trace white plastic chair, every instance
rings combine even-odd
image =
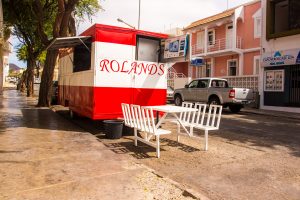
[[[160,135],[166,134],[170,134],[171,132],[171,131],[159,128],[156,128],[153,112],[152,108],[150,108],[142,107],[142,124],[143,130],[146,134],[146,143],[156,148],[156,152],[158,159],[160,156]],[[152,135],[156,136],[156,144],[151,143],[150,140],[151,136],[154,136]],[[143,142],[145,142],[144,140]]]
[[[130,105],[125,103],[121,103],[122,110],[124,119],[124,123],[126,127],[127,126],[132,128],[133,126],[132,116],[131,112]]]
[[[138,105],[131,105],[132,122],[134,130],[134,143],[136,147],[137,145],[137,139],[138,141],[137,131],[139,130],[143,131],[143,125],[142,120],[141,107]]]
[[[204,113],[199,110],[198,115],[195,122],[191,123],[190,126],[191,131],[193,131],[193,128],[204,130],[205,134],[205,151],[209,150],[208,149],[208,131],[216,130],[220,129],[219,128],[221,118],[222,110],[222,106],[220,105],[210,105],[209,110],[206,117],[205,116],[205,112],[206,108],[204,109]]]

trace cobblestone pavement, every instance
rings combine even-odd
[[[169,179],[161,177],[152,170],[145,166],[137,163],[132,157],[125,154],[117,154],[112,151],[96,137],[69,121],[58,115],[48,108],[35,108],[36,99],[28,98],[13,90],[7,90],[0,99],[0,199],[14,199],[18,200],[29,199],[45,200],[52,199],[66,200],[105,199],[192,199],[200,196],[194,196],[179,184]]]
[[[153,148],[141,143],[136,147],[133,145],[132,136],[126,136],[119,140],[109,140],[105,139],[100,123],[83,118],[72,120],[72,122],[95,135],[113,152],[117,155],[131,155],[137,162],[148,166],[156,171],[160,176],[167,177],[212,199],[239,199],[272,200],[276,199],[300,200],[300,120],[286,118],[279,116],[273,116],[253,114],[246,112],[242,112],[239,114],[232,114],[228,111],[224,110],[219,131],[209,133],[209,148],[207,152],[203,151],[204,146],[203,133],[198,131],[200,138],[196,139],[185,137],[181,137],[181,143],[176,143],[176,134],[171,134],[162,138],[162,145],[161,158],[157,159]],[[173,133],[176,133],[176,126],[168,122],[163,124],[163,128],[172,130]],[[54,108],[64,117],[68,118],[67,111],[62,111],[60,106]]]

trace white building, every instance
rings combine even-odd
[[[262,67],[260,73],[260,83],[259,87],[261,96],[261,109],[295,112],[300,113],[300,0],[262,0],[263,16],[263,25],[261,59]]]

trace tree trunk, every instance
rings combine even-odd
[[[27,68],[22,74],[21,78],[20,79],[18,88],[21,92],[25,92],[26,86],[26,81],[27,77],[26,79],[27,73]]]
[[[27,85],[26,83],[27,89],[27,97],[32,97],[34,92],[34,76],[35,62],[35,58],[29,55],[29,57],[27,61],[27,79],[26,81]]]
[[[53,78],[55,65],[56,65],[58,54],[58,50],[47,50],[46,59],[45,65],[43,70],[42,75],[39,94],[38,106],[43,107],[45,107],[50,106],[52,93]]]

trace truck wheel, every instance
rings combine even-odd
[[[220,105],[220,101],[218,97],[213,96],[213,97],[210,98],[208,104],[209,102],[209,106],[210,104],[215,105]]]
[[[229,108],[232,113],[236,113],[240,112],[240,111],[242,108],[242,106],[238,105],[230,105]]]
[[[175,105],[177,106],[181,106],[182,104],[182,99],[180,95],[176,95],[174,101]]]

